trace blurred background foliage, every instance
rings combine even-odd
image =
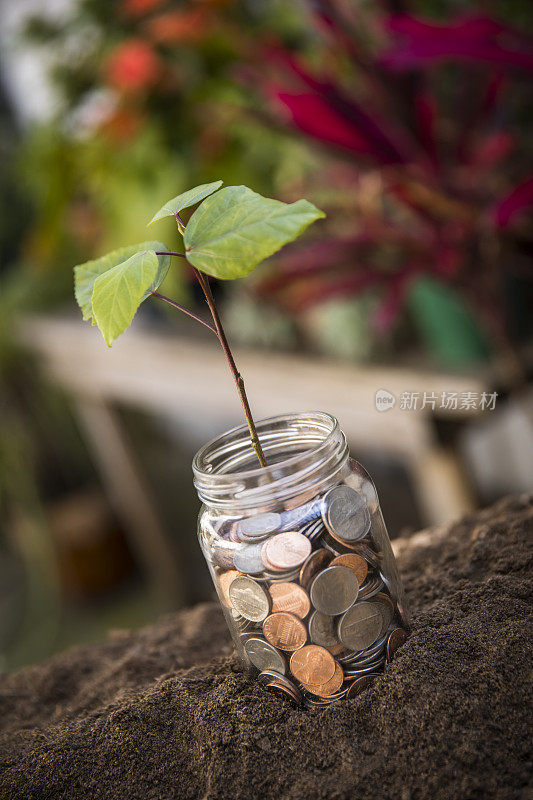
[[[532,243],[525,224],[533,190],[526,168],[531,162],[530,46],[524,34],[532,19],[526,3],[491,3],[490,14],[464,2],[381,3],[347,2],[343,0],[239,2],[235,0],[116,0],[79,0],[60,15],[37,14],[25,19],[19,42],[46,52],[58,104],[49,119],[29,130],[16,145],[17,183],[31,212],[17,259],[17,269],[45,279],[50,302],[69,300],[70,264],[140,238],[155,205],[189,185],[218,178],[288,200],[305,195],[328,211],[328,222],[311,242],[270,263],[246,288],[230,289],[234,335],[253,344],[302,345],[342,358],[369,359],[420,346],[438,363],[455,367],[486,359],[495,349],[515,358],[513,342],[530,331],[522,282]],[[189,277],[173,270],[165,290],[186,298]],[[271,308],[261,327],[247,323],[267,302]],[[21,228],[17,205],[11,207],[16,224],[4,226],[10,236]],[[280,311],[290,324],[279,324]],[[173,238],[170,226],[161,233]]]
[[[23,663],[72,639],[72,630],[53,635],[47,626],[60,602],[57,573],[66,568],[46,531],[50,524],[46,503],[98,480],[64,399],[40,381],[35,363],[20,352],[13,336],[20,311],[74,312],[71,265],[149,236],[145,225],[162,202],[193,185],[219,179],[289,201],[305,196],[327,212],[328,218],[306,240],[266,263],[250,281],[215,286],[232,340],[260,347],[301,350],[351,362],[396,363],[400,360],[468,371],[499,357],[505,368],[500,378],[508,389],[524,380],[523,348],[531,337],[532,73],[531,25],[533,5],[517,0],[478,4],[464,0],[290,0],[68,0],[54,12],[35,4],[4,37],[2,60],[7,64],[22,50],[38,60],[52,88],[50,108],[36,120],[31,114],[35,88],[29,83],[17,94],[5,79],[0,82],[0,500],[6,532],[0,539],[0,564],[12,564],[8,539],[14,535],[30,572],[49,578],[28,581],[30,599],[24,611],[0,614],[0,649],[28,619],[41,644],[22,636],[25,648],[5,661],[9,665]],[[84,500],[87,516],[105,520],[107,552],[124,550],[119,526],[99,499]],[[197,298],[185,268],[175,267],[162,290],[181,302],[195,303]],[[18,610],[16,568],[2,566],[0,605]],[[85,571],[79,583],[92,598],[121,580],[119,573],[91,579]],[[183,323],[155,306],[144,312],[170,326]],[[156,235],[172,246],[176,234],[170,222],[161,224]],[[100,614],[99,629],[122,617],[123,605],[115,603],[113,615]],[[146,605],[126,618],[150,618]],[[116,559],[127,576],[130,555]],[[143,424],[137,418],[132,426],[145,441]],[[98,553],[86,551],[81,561],[87,565]],[[91,621],[82,636],[95,635]]]

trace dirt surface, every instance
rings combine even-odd
[[[366,800],[437,798],[526,798],[530,774],[528,712],[532,705],[527,656],[531,649],[530,602],[533,499],[524,496],[504,501],[449,528],[424,532],[398,544],[399,562],[414,617],[414,632],[385,674],[360,696],[316,713],[299,710],[245,678],[232,654],[222,615],[215,604],[205,604],[161,620],[158,624],[133,634],[116,633],[102,646],[77,648],[46,663],[0,679],[0,799],[5,800],[100,800],[165,800],[169,798],[311,800],[315,798]]]

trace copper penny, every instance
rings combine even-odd
[[[368,686],[372,684],[376,676],[371,675],[367,675],[355,679],[351,684],[346,695],[347,699],[350,699],[356,696]]]
[[[390,634],[387,640],[386,651],[387,662],[391,662],[397,650],[404,644],[408,637],[407,632],[401,628],[395,628]]]
[[[333,677],[325,683],[317,686],[302,683],[303,688],[319,697],[328,697],[339,691],[344,681],[344,675],[342,667],[335,661],[335,671]]]
[[[368,570],[368,566],[365,560],[360,556],[354,553],[347,553],[335,557],[331,563],[331,566],[338,565],[344,566],[352,570],[356,576],[360,586],[362,585],[367,575]]]
[[[238,577],[242,577],[242,573],[237,570],[230,570],[219,574],[218,579],[219,587],[223,604],[228,607],[232,606],[231,600],[229,594],[229,588],[232,582]]]
[[[310,611],[310,600],[305,590],[295,583],[289,582],[281,582],[270,585],[269,592],[272,598],[272,612],[288,611],[303,620]]]
[[[316,574],[328,566],[333,558],[333,553],[325,549],[318,549],[309,556],[301,567],[299,578],[301,585],[307,590],[312,580]]]
[[[336,667],[336,663],[332,655],[322,647],[315,645],[307,645],[297,650],[292,655],[290,659],[290,670],[297,680],[304,684],[315,686],[321,686],[330,680],[334,675]]]
[[[290,681],[281,676],[270,680],[265,680],[265,688],[290,699],[298,706],[301,706],[302,697],[298,688]]]
[[[333,656],[337,656],[344,655],[348,652],[344,645],[340,642],[332,646],[324,646]]]
[[[307,639],[307,631],[300,619],[290,612],[277,612],[267,617],[263,623],[263,633],[268,642],[277,648],[288,651],[296,651],[304,645]]]
[[[276,570],[281,571],[296,569],[304,562],[311,552],[311,543],[303,534],[293,531],[273,535],[263,546],[261,554],[266,560],[266,562]]]

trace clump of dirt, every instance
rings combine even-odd
[[[246,799],[341,800],[510,798],[525,798],[531,769],[526,711],[532,699],[528,667],[531,648],[531,546],[533,527],[533,497],[509,498],[444,530],[429,531],[397,544],[399,563],[414,619],[413,633],[390,667],[361,695],[316,713],[299,710],[246,678],[233,654],[222,615],[216,604],[205,604],[163,619],[157,624],[134,634],[116,634],[103,646],[77,648],[46,663],[0,679],[0,799],[5,800],[88,800]]]

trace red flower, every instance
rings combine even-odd
[[[153,86],[159,79],[161,75],[161,64],[158,57],[149,46],[141,40],[132,40],[121,43],[113,52],[105,65],[105,70],[107,81],[112,87],[125,92],[137,92]]]

